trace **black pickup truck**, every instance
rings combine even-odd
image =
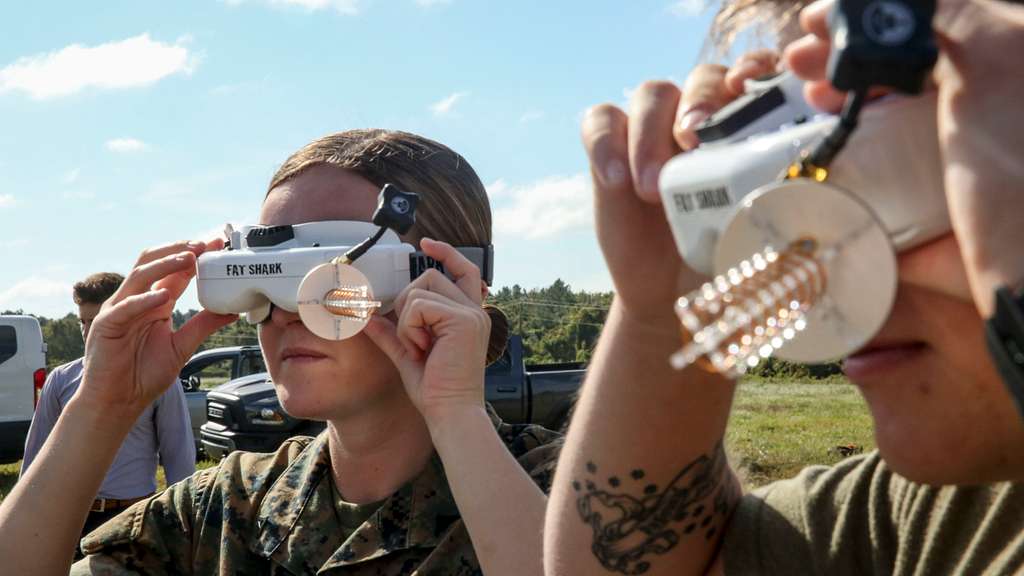
[[[183,368],[179,375],[179,381],[183,387],[190,418],[197,454],[203,450],[200,440],[200,427],[205,423],[207,411],[206,398],[210,390],[230,380],[257,373],[265,373],[266,369],[259,346],[233,346],[205,350],[195,354]]]
[[[240,378],[226,383],[209,392],[207,399],[207,422],[201,426],[201,442],[206,453],[217,459],[235,450],[266,452],[275,450],[285,439],[297,435],[315,435],[325,428],[324,422],[294,419],[281,408],[268,373],[263,373]],[[509,423],[536,423],[552,429],[560,429],[566,421],[585,371],[580,363],[551,364],[531,366],[524,363],[522,342],[520,336],[512,336],[505,353],[500,359],[487,368],[485,378],[485,397],[503,420]]]

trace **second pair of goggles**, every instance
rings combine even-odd
[[[400,292],[425,271],[432,268],[444,272],[443,265],[399,239],[413,226],[418,196],[388,184],[381,191],[372,223],[356,221],[327,221],[277,226],[246,226],[236,230],[227,225],[228,242],[225,250],[203,254],[198,260],[197,282],[199,303],[206,309],[219,314],[244,314],[249,323],[258,323],[268,319],[273,305],[298,314],[306,327],[316,335],[329,340],[341,340],[359,334],[373,313],[388,313]],[[489,286],[493,276],[493,246],[456,247],[456,249],[480,269],[482,278]]]
[[[791,262],[785,265],[797,274],[747,290],[751,302],[737,316],[739,324],[793,298],[781,319],[771,318],[768,331],[752,335],[751,365],[772,354],[796,362],[823,362],[842,358],[869,343],[888,317],[895,298],[897,278],[896,255],[950,231],[942,174],[934,93],[913,98],[891,96],[864,106],[869,86],[884,85],[905,93],[917,93],[937,54],[929,28],[934,3],[909,0],[839,0],[832,16],[833,47],[828,74],[834,86],[850,92],[845,110],[838,116],[817,114],[803,98],[803,82],[789,73],[748,85],[747,94],[714,115],[698,131],[702,146],[669,162],[661,173],[660,193],[681,256],[695,270],[718,277],[688,306],[712,313],[735,304],[732,285],[739,286],[770,264],[777,251],[804,245],[820,273],[813,279]],[[744,353],[746,340],[734,342],[724,336],[722,346]],[[795,312],[799,319],[795,330],[778,330]],[[814,308],[804,306],[813,291]],[[727,317],[724,332],[733,334]]]

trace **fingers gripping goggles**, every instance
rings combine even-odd
[[[227,227],[228,242],[225,250],[203,254],[198,260],[197,284],[199,301],[206,310],[223,314],[244,314],[249,323],[259,323],[269,318],[273,305],[298,314],[306,328],[324,339],[339,340],[359,334],[374,312],[385,313],[391,310],[394,300],[409,283],[430,268],[444,272],[444,265],[399,239],[414,223],[418,195],[401,191],[389,184],[382,189],[372,223],[355,221],[327,221],[277,226],[245,226],[238,230]],[[493,245],[477,247],[460,247],[455,249],[480,269],[482,279],[490,286],[493,275]]]
[[[684,348],[672,358],[678,368],[694,363],[737,377],[772,355],[798,362],[819,362],[841,358],[863,347],[881,329],[893,305],[897,284],[896,255],[950,231],[945,197],[934,94],[911,98],[892,96],[866,104],[869,87],[881,85],[909,94],[918,94],[937,54],[930,27],[934,3],[914,0],[839,0],[833,9],[833,47],[827,76],[835,88],[850,92],[840,116],[816,115],[803,99],[803,82],[789,74],[749,85],[746,95],[714,115],[698,131],[702,146],[669,162],[660,175],[660,194],[681,256],[693,268],[716,278],[676,301],[684,335]]]

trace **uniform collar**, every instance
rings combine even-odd
[[[435,454],[428,462],[423,471],[384,502],[378,510],[343,543],[323,566],[323,570],[356,564],[384,556],[397,551],[421,548],[427,551],[437,546],[450,530],[459,524],[459,513],[445,477],[441,461]]]
[[[298,522],[307,508],[317,511],[325,508],[333,515],[332,503],[329,483],[324,481],[331,469],[326,430],[312,441],[273,483],[262,500],[257,518],[257,533],[255,541],[251,543],[252,550],[264,558],[270,558],[287,538],[297,530],[303,530],[301,525],[311,519]]]
[[[340,529],[335,514],[330,480],[327,476],[331,469],[326,430],[306,447],[269,489],[262,501],[257,519],[257,536],[250,545],[253,551],[262,557],[271,559],[298,573],[302,573],[352,565],[381,557],[396,551],[416,548],[433,549],[452,530],[460,526],[459,513],[447,481],[441,461],[435,452],[422,472],[383,502],[378,510],[331,553]],[[326,563],[318,567],[325,557]]]

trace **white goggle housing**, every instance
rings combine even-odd
[[[442,265],[399,238],[395,232],[387,230],[376,244],[351,264],[335,263],[338,257],[378,232],[379,227],[371,223],[354,221],[325,221],[283,226],[244,226],[239,231],[227,226],[228,244],[225,250],[202,254],[197,261],[197,285],[199,302],[205,309],[222,314],[244,314],[249,323],[261,323],[269,317],[272,305],[300,315],[304,323],[313,333],[324,338],[338,340],[358,334],[376,308],[383,313],[390,311],[394,300],[411,281],[430,268],[444,270]],[[483,281],[490,285],[493,273],[493,246],[455,248],[480,268]],[[362,313],[340,316],[327,311],[328,293],[336,289],[344,290],[345,305]]]
[[[829,168],[826,182],[805,179],[779,180],[788,168],[835,127],[839,118],[827,115],[809,117],[795,78],[785,81],[787,100],[756,122],[758,133],[740,129],[735,137],[709,143],[671,160],[661,173],[659,192],[680,254],[690,267],[707,275],[720,275],[768,246],[781,249],[809,236],[828,246],[830,242],[848,242],[827,267],[827,294],[807,317],[807,328],[779,351],[778,356],[796,362],[822,362],[841,358],[859,349],[875,335],[889,315],[896,290],[896,253],[919,245],[950,231],[938,143],[935,94],[912,98],[892,97],[866,106],[860,116],[859,126]]]

